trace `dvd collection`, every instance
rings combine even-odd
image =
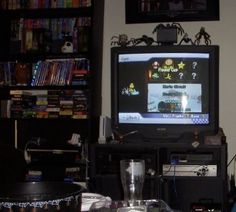
[[[54,59],[42,61],[31,64],[32,66],[31,80],[24,85],[26,89],[14,89],[10,90],[10,99],[1,100],[1,117],[12,118],[63,118],[84,119],[88,119],[88,106],[89,96],[86,87],[82,89],[78,89],[78,86],[88,86],[89,84],[90,67],[89,60],[85,58],[73,58],[69,59]],[[0,82],[2,86],[22,86],[22,84],[16,84],[17,80],[14,72],[16,71],[13,69],[17,66],[17,62],[0,63]],[[38,89],[34,90],[33,88],[38,86],[48,86],[48,89]],[[67,89],[55,88],[55,86],[72,86]],[[74,89],[73,86],[77,86],[77,89]],[[27,74],[24,70],[23,74]]]
[[[84,119],[88,119],[88,95],[86,90],[77,90],[55,89],[53,90],[11,90],[10,93],[11,98],[9,103],[10,105],[7,114],[11,114],[9,118],[61,118]]]
[[[0,8],[3,9],[13,10],[14,9],[35,9],[44,8],[42,9],[49,8],[71,8],[86,7],[90,7],[91,5],[91,0],[1,0],[0,3]]]
[[[3,86],[37,86],[72,86],[76,85],[82,86],[86,86],[89,84],[90,68],[90,61],[85,58],[70,58],[68,59],[53,59],[42,61],[41,60],[34,63],[26,63],[27,67],[27,73],[25,70],[20,73],[15,71],[19,63],[24,67],[22,62],[9,62],[11,61],[0,63],[0,85]],[[19,81],[17,77],[28,79],[28,83],[26,80],[24,84],[18,83]],[[31,77],[21,76],[29,73]]]
[[[42,19],[15,19],[11,21],[10,51],[13,53],[42,52],[53,53],[62,53],[62,48],[65,42],[70,42],[72,47],[72,52],[76,53],[79,52],[84,52],[88,50],[89,42],[89,38],[91,23],[91,17],[80,17],[78,18],[64,18]]]

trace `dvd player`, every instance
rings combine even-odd
[[[179,165],[163,164],[162,169],[163,167],[163,176],[191,176],[210,177],[216,177],[217,175],[217,165],[181,165],[183,164]]]

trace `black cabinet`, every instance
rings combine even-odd
[[[119,173],[119,160],[127,158],[140,158],[145,160],[146,177],[143,192],[143,199],[163,199],[173,208],[188,212],[192,209],[206,205],[210,207],[214,207],[220,211],[227,211],[227,196],[228,192],[227,179],[227,144],[219,145],[201,145],[195,148],[190,144],[180,144],[176,143],[172,144],[153,144],[148,143],[142,144],[130,144],[96,144],[90,145],[89,172],[89,184],[91,191],[100,193],[109,196],[114,200],[119,200],[123,198],[123,193]]]
[[[83,145],[89,143],[98,137],[98,122],[101,111],[101,80],[102,58],[103,30],[104,0],[94,0],[78,1],[71,1],[62,5],[52,5],[48,3],[60,1],[36,1],[1,1],[0,6],[1,39],[0,58],[0,112],[0,127],[1,141],[24,151],[27,144],[38,139],[43,142],[38,145],[28,146],[29,148],[53,151],[54,150],[73,150],[81,152],[83,148],[67,144],[73,135],[79,136]],[[78,161],[82,156],[76,156],[76,161]]]

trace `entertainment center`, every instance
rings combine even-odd
[[[146,175],[143,193],[143,199],[162,199],[174,209],[180,210],[184,212],[195,211],[194,209],[205,207],[213,208],[217,211],[227,212],[227,196],[228,192],[227,181],[227,144],[217,145],[200,145],[196,148],[189,143],[181,144],[165,144],[167,143],[155,144],[146,143],[130,144],[125,144],[94,144],[90,146],[89,189],[90,191],[102,194],[106,196],[110,196],[113,200],[118,200],[123,199],[123,192],[120,179],[119,170],[119,161],[122,159],[139,158],[145,160],[146,170]],[[165,169],[166,165],[170,166],[167,171]],[[171,173],[171,169],[176,171]]]
[[[143,193],[143,199],[162,199],[173,208],[184,212],[205,211],[228,211],[227,196],[228,192],[227,177],[227,144],[223,131],[219,126],[219,47],[212,45],[159,45],[155,46],[139,46],[111,47],[111,129],[113,133],[112,140],[107,140],[105,144],[91,144],[89,150],[89,190],[109,196],[114,200],[124,199],[119,174],[119,160],[124,159],[140,158],[145,160],[146,170],[146,175]],[[105,125],[103,129],[108,129]]]

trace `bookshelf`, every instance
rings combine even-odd
[[[21,1],[15,0],[10,1],[2,0],[0,4],[0,19],[1,29],[0,40],[1,44],[0,51],[0,128],[1,142],[15,147],[23,151],[30,142],[29,149],[34,150],[28,153],[35,154],[37,165],[43,167],[38,158],[44,158],[46,154],[49,161],[56,150],[63,150],[59,153],[73,154],[75,165],[69,159],[70,167],[65,167],[70,170],[77,170],[76,164],[83,164],[85,144],[92,143],[98,136],[98,122],[101,111],[101,82],[103,27],[104,0],[65,0],[51,1],[30,0]],[[79,141],[79,145],[72,145],[75,138]],[[61,166],[66,166],[68,157],[63,161]],[[36,155],[37,149],[45,150]],[[35,141],[39,141],[40,145],[35,145]]]

